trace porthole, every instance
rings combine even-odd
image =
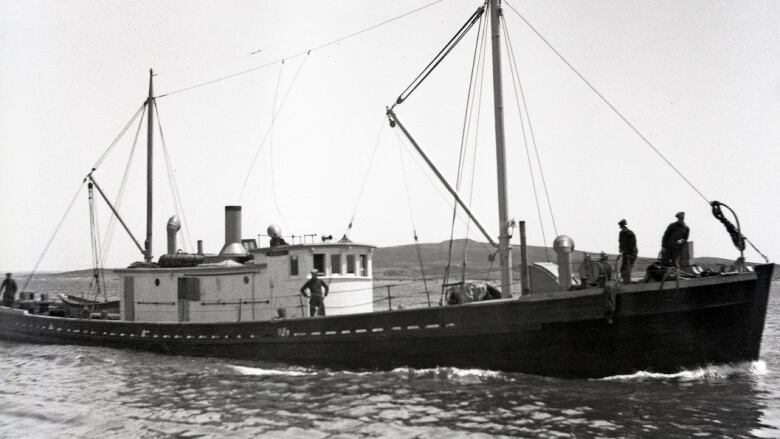
[[[160,281],[159,278],[156,278],[154,282],[155,282],[155,286],[159,286],[160,285]]]
[[[249,278],[248,276],[244,276],[243,281],[246,284],[250,283],[249,282]]]

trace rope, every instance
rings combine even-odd
[[[62,225],[64,221],[69,213],[75,202],[81,189],[86,181],[86,177],[79,186],[77,190],[69,204],[64,214],[57,225],[52,235],[45,246],[34,267],[32,271],[27,278],[21,290],[19,291],[24,291],[27,287],[34,274],[35,274],[44,256],[48,250],[51,244]]]
[[[156,99],[181,93],[246,74],[271,66],[284,61],[296,58],[338,43],[385,25],[425,9],[443,1],[444,0],[436,0],[405,13],[363,29],[319,45],[311,49],[302,51],[290,56],[286,56],[280,59],[261,65],[201,83],[156,96]]]
[[[344,238],[348,238],[350,232],[363,194],[369,177],[380,142],[385,126],[385,117],[383,116],[380,125],[379,133],[378,133],[370,159],[368,167],[364,176],[354,209],[347,227],[344,233]]]
[[[768,257],[757,248],[748,238],[743,236],[744,240],[764,259],[766,263],[770,263]]]
[[[183,245],[185,252],[189,252],[188,243],[191,248],[192,243],[189,231],[189,228],[178,188],[175,177],[175,173],[173,168],[161,124],[161,120],[158,109],[157,104],[155,99],[154,103],[154,107],[157,118],[158,128],[162,144],[168,179],[174,201],[174,208],[177,216],[183,219],[182,220],[183,227],[187,238],[184,242]]]
[[[146,107],[146,101],[143,103],[123,128],[121,131],[95,163],[92,169],[97,169],[102,163],[105,159],[108,154],[123,136],[139,115]]]
[[[128,158],[121,182],[119,190],[115,199],[114,205],[117,211],[119,212],[128,180],[133,158],[135,152],[140,131],[143,124],[143,117],[147,108],[144,106],[144,111],[139,119],[137,128]],[[101,265],[104,266],[107,259],[115,228],[116,222],[116,216],[112,215],[110,217],[109,224],[105,233],[106,237],[104,244],[103,252],[101,256]]]
[[[544,168],[541,163],[538,145],[535,139],[535,135],[522,84],[513,47],[503,14],[502,14],[501,21],[507,46],[507,50],[516,75],[517,85],[525,114],[533,147],[535,154],[538,167],[553,227],[556,236],[558,235],[558,231],[553,210],[544,172]],[[522,113],[520,113],[522,119]]]
[[[480,69],[479,73],[481,73],[479,84],[479,90],[476,94],[481,97],[484,83],[485,53],[487,38],[486,39],[488,26],[484,26],[482,38]],[[469,192],[468,202],[472,203],[475,183],[477,155],[479,142],[475,135],[474,142],[474,146],[472,160],[472,168]],[[471,217],[467,218],[463,254],[461,280],[465,283],[466,268],[469,246],[469,238]],[[478,133],[481,119],[481,108],[482,100],[481,98],[476,101],[477,109],[474,131]]]
[[[286,220],[285,220],[280,207],[276,189],[273,153],[273,121],[271,122],[269,134],[269,154],[270,170],[272,194],[275,207],[283,225],[287,224]],[[280,65],[272,106],[272,115],[276,113],[277,99],[283,71],[284,67],[284,59]]]
[[[462,180],[463,164],[465,160],[467,146],[472,117],[474,90],[475,74],[477,65],[480,61],[480,57],[483,53],[479,50],[485,46],[481,44],[483,35],[482,27],[484,20],[480,18],[478,26],[477,38],[476,38],[467,92],[467,96],[463,120],[458,164],[456,182],[456,191],[460,190]],[[444,276],[444,283],[448,282],[450,271],[456,218],[458,207],[456,200],[453,204],[453,210],[451,222],[450,237],[448,245],[447,260]]]
[[[545,248],[545,255],[549,263],[550,259],[550,254],[546,239],[546,234],[538,194],[535,175],[533,169],[530,153],[530,149],[528,145],[528,138],[523,120],[523,112],[522,112],[519,98],[523,93],[521,85],[518,89],[519,77],[519,73],[511,51],[511,47],[505,27],[504,28],[504,33],[507,38],[507,43],[505,47],[507,56],[510,60],[510,70],[517,109],[521,119],[520,125],[526,157],[529,169],[529,175],[531,179],[536,208],[543,240],[543,244]],[[528,117],[528,122],[530,128],[530,117]],[[526,109],[526,117],[528,115]]]
[[[411,160],[417,167],[421,173],[429,182],[439,196],[439,197],[448,208],[451,196],[449,193],[445,193],[440,187],[440,184],[434,181],[429,174],[430,168],[424,168],[417,160]],[[487,243],[479,242],[482,247],[491,251],[494,249]],[[463,224],[467,225],[467,218],[463,218],[459,213],[458,217]],[[395,132],[398,141],[403,143],[404,141],[397,130]]]
[[[507,0],[506,3],[510,8],[548,47],[589,87],[638,137],[639,137],[680,177],[709,205],[709,199],[665,157],[635,126],[580,73],[543,35],[521,14]]]
[[[424,266],[421,249],[416,228],[413,210],[411,200],[411,194],[409,188],[408,180],[404,162],[402,145],[399,141],[398,148],[399,155],[405,190],[407,197],[407,203],[410,217],[412,224],[415,246],[425,290],[428,292],[427,280],[425,274]]]
[[[740,253],[744,252],[746,242],[764,259],[766,263],[769,263],[769,259],[754,245],[742,234],[739,220],[734,210],[725,204],[717,201],[712,201],[711,203],[713,216],[723,224],[730,236],[733,243]],[[735,218],[736,226],[729,221],[722,212],[721,206],[727,208]]]
[[[308,58],[308,56],[303,59],[303,60],[299,66],[293,78],[284,95],[277,111],[273,115],[269,127],[259,145],[254,156],[242,185],[239,196],[239,202],[243,197],[244,191],[258,157],[267,139],[275,121],[281,112],[286,102],[290,92]]]

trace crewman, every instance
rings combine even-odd
[[[12,273],[6,273],[6,279],[4,279],[0,287],[0,291],[2,291],[2,305],[9,307],[13,306],[13,304],[17,290],[17,285],[14,279],[12,279]]]
[[[325,316],[325,312],[324,297],[327,297],[329,290],[329,286],[325,282],[318,278],[318,270],[314,269],[311,272],[311,277],[300,289],[301,294],[305,297],[309,298],[310,310],[310,316],[313,317],[316,315]],[[305,294],[307,289],[309,290],[309,294]]]
[[[599,265],[600,263],[601,269],[600,278],[604,280],[599,281],[600,284],[612,280],[612,268],[609,263],[608,255],[602,251],[600,254]]]
[[[621,219],[618,224],[620,228],[619,237],[619,250],[622,259],[620,269],[621,278],[623,283],[627,284],[631,283],[631,275],[638,253],[636,238],[634,232],[628,228],[626,219]]]
[[[668,226],[662,238],[662,246],[664,257],[664,264],[670,266],[680,268],[679,264],[683,249],[688,240],[689,234],[689,227],[684,223],[685,212],[679,212],[675,215],[677,220]]]

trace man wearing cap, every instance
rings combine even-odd
[[[638,252],[635,234],[627,226],[627,222],[625,219],[621,219],[618,224],[620,228],[619,237],[619,250],[622,260],[620,270],[622,281],[626,284],[631,283],[631,275]]]
[[[664,261],[666,265],[671,265],[679,268],[679,264],[683,249],[688,240],[689,234],[689,227],[684,223],[685,213],[679,211],[676,215],[677,221],[670,224],[667,228],[662,239],[662,246],[664,254]]]
[[[311,278],[301,287],[300,291],[303,296],[309,298],[310,310],[310,316],[313,317],[316,315],[325,316],[324,297],[328,296],[329,288],[325,282],[318,278],[318,271],[315,269],[311,271]],[[309,295],[305,294],[307,289],[309,290]]]
[[[11,307],[13,304],[16,292],[17,292],[17,285],[14,279],[12,279],[12,273],[6,273],[6,279],[4,279],[0,288],[3,293],[2,298],[2,305],[4,306]]]

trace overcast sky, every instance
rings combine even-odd
[[[232,1],[226,2],[0,1],[0,270],[30,271],[85,175],[145,100],[149,68],[154,68],[156,96],[286,58],[290,59],[233,78],[158,99],[162,127],[190,232],[180,237],[189,249],[202,238],[207,251],[218,252],[224,241],[223,208],[229,204],[243,204],[243,236],[253,237],[274,222],[287,234],[341,235],[356,211],[351,239],[383,246],[412,243],[414,225],[422,243],[449,239],[451,201],[419,159],[385,122],[384,111],[478,6],[480,1],[446,0],[376,29],[301,56],[289,57],[428,4],[416,1]],[[512,4],[708,198],[723,201],[738,211],[744,232],[772,261],[780,256],[780,175],[780,2],[646,1],[597,2],[512,0]],[[684,209],[697,256],[737,257],[724,228],[711,216],[708,205],[566,67],[508,7],[504,9],[554,214],[555,226],[543,197],[539,221],[507,62],[504,58],[506,125],[511,217],[526,220],[530,245],[551,244],[556,232],[572,236],[580,250],[617,252],[618,220],[625,218],[638,237],[640,256],[656,256],[665,227]],[[477,33],[475,29],[415,94],[395,112],[454,184],[471,58]],[[486,77],[476,155],[470,145],[463,184],[467,199],[475,156],[472,206],[491,234],[498,235],[491,88]],[[88,196],[83,188],[40,267],[46,271],[90,267]],[[145,234],[145,128],[143,124],[120,211],[140,242]],[[156,154],[155,258],[165,251],[165,221],[174,213],[159,133]],[[113,199],[117,194],[136,130],[135,124],[96,171],[96,179]],[[116,228],[106,266],[124,266],[141,257],[125,233]],[[99,226],[104,240],[110,212],[99,202]],[[538,192],[544,195],[533,149],[531,153]],[[282,106],[270,132],[274,102]],[[455,236],[465,236],[465,225],[459,219]],[[748,260],[762,260],[754,251],[747,252]],[[468,236],[483,240],[473,229]]]

